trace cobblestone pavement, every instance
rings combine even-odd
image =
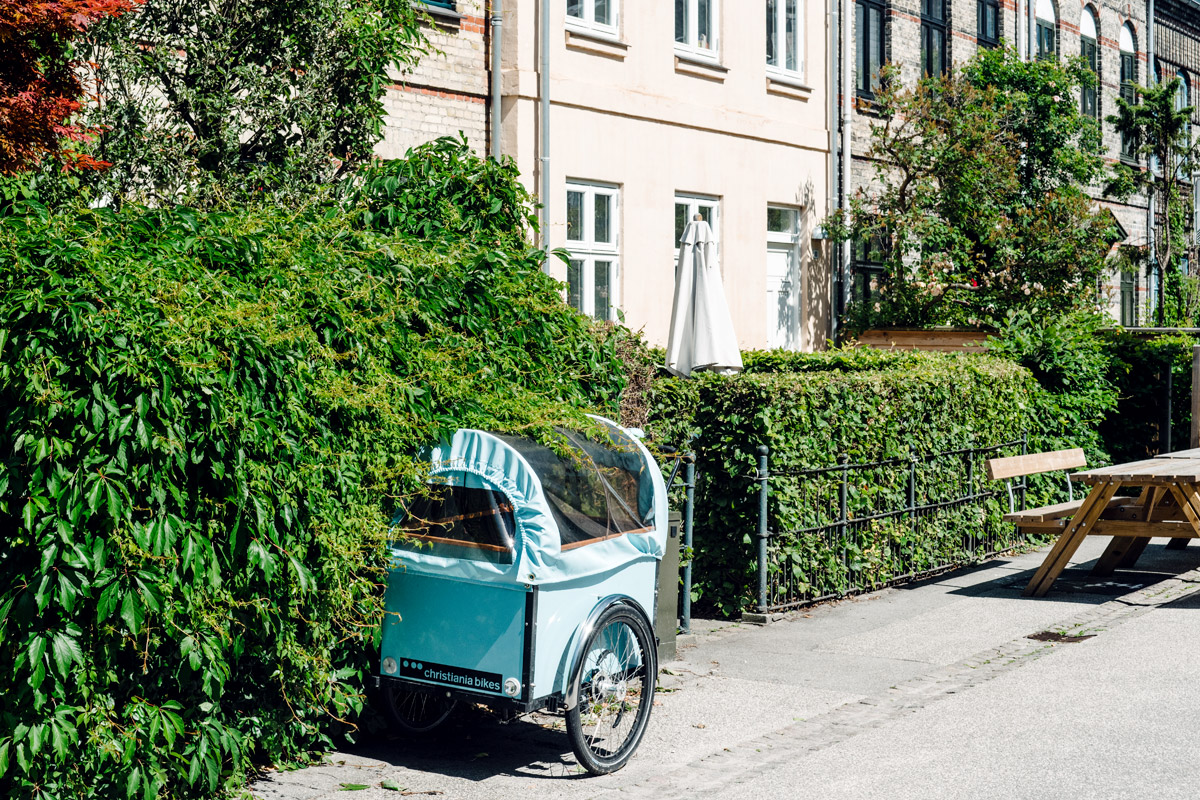
[[[250,787],[257,800],[326,800],[351,797],[372,800],[400,796],[395,789],[469,800],[519,796],[611,800],[646,798],[793,796],[785,785],[776,794],[761,787],[816,754],[894,724],[1054,654],[1081,645],[1031,639],[1027,635],[1041,631],[1066,637],[1104,637],[1108,632],[1200,589],[1200,547],[1176,552],[1153,546],[1147,552],[1148,571],[1097,582],[1086,575],[1087,562],[1103,544],[1089,542],[1049,599],[1021,599],[1019,591],[1043,555],[1036,552],[931,581],[797,614],[764,628],[698,623],[702,630],[665,673],[648,734],[632,763],[615,775],[588,779],[573,762],[560,717],[540,716],[503,725],[481,711],[462,717],[439,741],[416,747],[382,737],[329,757],[325,765],[274,774]]]

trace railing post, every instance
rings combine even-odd
[[[916,508],[916,470],[917,460],[910,448],[909,463],[909,471],[907,483],[908,505],[908,513],[913,514]]]
[[[685,472],[685,503],[683,541],[687,558],[683,568],[682,583],[682,599],[680,624],[681,632],[685,634],[690,633],[691,607],[690,593],[692,584],[693,538],[693,521],[695,482],[695,466],[696,456],[694,452],[689,451],[684,457],[686,463]]]
[[[1200,344],[1195,344],[1192,351],[1191,410],[1191,425],[1189,443],[1190,448],[1200,448]]]
[[[1170,353],[1168,353],[1166,367],[1166,392],[1165,429],[1165,448],[1162,452],[1171,452],[1173,449],[1172,434],[1173,410],[1173,372]]]
[[[759,454],[758,463],[759,501],[758,536],[758,612],[763,615],[767,614],[768,598],[768,540],[770,535],[768,527],[768,501],[769,483],[768,460],[769,449],[767,445],[760,445],[758,449]]]
[[[849,589],[851,584],[847,557],[848,507],[847,464],[850,458],[846,453],[838,454],[837,462],[841,466],[839,488],[839,510],[838,533],[841,550],[841,562],[845,571],[846,589]]]
[[[910,445],[909,452],[909,468],[907,482],[907,510],[910,517],[912,534],[913,550],[914,556],[919,533],[919,523],[916,511],[916,483],[917,479],[916,470],[917,460]],[[914,559],[910,558],[910,572],[913,568]]]

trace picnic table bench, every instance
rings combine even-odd
[[[1023,593],[1027,596],[1045,596],[1087,535],[1106,535],[1114,537],[1092,571],[1096,575],[1109,575],[1115,568],[1132,566],[1152,537],[1167,537],[1173,547],[1185,546],[1191,538],[1200,538],[1200,448],[1169,453],[1150,459],[1071,473],[1068,480],[1091,487],[1086,496],[1070,502],[1011,512],[1004,519],[1015,522],[1022,531],[1059,532],[1058,539]],[[998,479],[1085,465],[1081,449],[990,460],[988,464],[989,476]],[[1138,497],[1118,495],[1120,489],[1139,486],[1142,490]]]

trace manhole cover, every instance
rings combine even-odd
[[[1084,635],[1072,636],[1050,631],[1043,631],[1025,637],[1032,640],[1059,643],[1077,643],[1094,637],[1096,635]]]

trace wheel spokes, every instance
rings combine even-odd
[[[643,692],[644,673],[642,652],[634,633],[626,623],[616,623],[605,628],[597,638],[597,645],[587,657],[591,679],[586,694],[588,702],[584,723],[589,749],[598,756],[609,757],[620,752],[635,728]]]

